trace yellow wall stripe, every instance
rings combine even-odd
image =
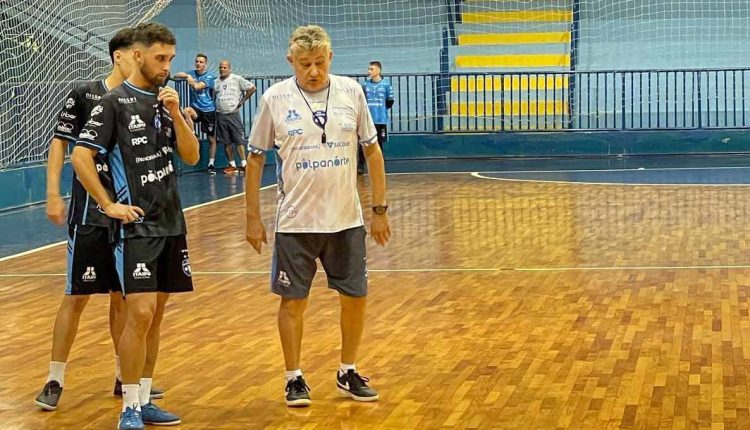
[[[567,112],[568,104],[562,101],[553,101],[541,102],[532,101],[528,102],[524,101],[510,101],[506,100],[502,105],[502,110],[500,101],[479,103],[451,102],[451,115],[468,116],[500,116],[501,112],[505,115],[523,115],[527,116],[540,115],[561,115]]]
[[[473,34],[463,34],[458,36],[458,45],[495,45],[518,44],[532,44],[555,43],[570,43],[570,32],[537,32],[535,33],[495,33]]]
[[[550,10],[534,10],[530,11],[503,11],[481,12],[468,12],[462,14],[462,22],[467,24],[486,23],[513,22],[572,22],[572,11]]]
[[[547,75],[541,74],[536,76],[503,76],[501,81],[501,76],[455,76],[451,77],[451,92],[462,92],[516,90],[550,90],[567,89],[569,83],[567,75]]]
[[[570,54],[514,54],[512,55],[456,55],[456,66],[461,68],[484,67],[514,67],[521,68],[544,67],[570,67]]]

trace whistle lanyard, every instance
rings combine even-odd
[[[302,90],[295,79],[295,83],[301,96],[305,102],[313,117],[313,122],[322,130],[321,143],[326,144],[326,135],[325,128],[327,121],[327,112],[329,101],[330,92],[331,84],[329,80],[329,83],[326,98],[326,102],[325,109],[322,113],[322,115],[318,114],[322,111],[313,111],[310,104],[304,94]]]

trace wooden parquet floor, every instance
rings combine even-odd
[[[460,174],[390,175],[389,192],[393,237],[388,247],[379,248],[369,241],[370,292],[369,316],[358,366],[381,393],[381,402],[363,405],[338,397],[333,378],[339,361],[338,303],[335,293],[325,288],[324,274],[318,274],[307,313],[302,365],[312,390],[313,405],[306,409],[288,410],[283,401],[283,363],[276,328],[277,298],[268,292],[271,247],[258,256],[244,243],[244,205],[242,197],[188,211],[189,244],[197,292],[172,297],[165,321],[155,384],[168,390],[160,404],[182,416],[182,429],[702,429],[750,428],[750,315],[750,249],[747,241],[750,187],[622,186],[491,181]],[[65,391],[57,411],[43,414],[33,403],[47,372],[52,324],[63,290],[66,249],[58,247],[0,263],[0,429],[115,429],[120,402],[111,395],[114,363],[107,326],[107,298],[94,297],[84,315],[67,371]],[[275,190],[262,191],[264,216],[272,223]],[[366,187],[361,193],[365,207],[369,205]]]

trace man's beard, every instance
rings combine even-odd
[[[152,88],[157,89],[164,86],[166,83],[166,79],[159,76],[155,73],[153,74],[149,74],[144,65],[139,68],[141,73]]]

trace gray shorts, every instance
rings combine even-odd
[[[239,111],[231,114],[225,114],[217,113],[216,122],[216,136],[219,144],[241,146],[247,143],[244,138],[242,121]]]
[[[276,233],[271,278],[271,292],[286,298],[307,298],[317,269],[316,259],[320,259],[327,276],[329,288],[336,290],[347,296],[356,297],[363,297],[367,295],[367,268],[366,263],[365,228],[361,226],[334,233]]]

